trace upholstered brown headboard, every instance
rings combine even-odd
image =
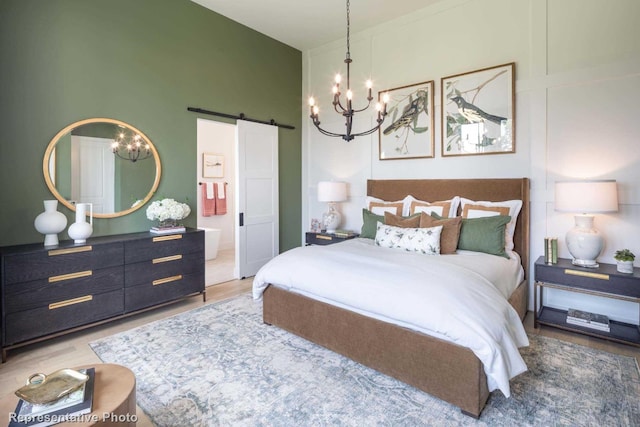
[[[528,277],[529,253],[529,209],[530,205],[529,190],[530,183],[528,178],[519,178],[515,179],[417,179],[395,180],[367,180],[367,195],[389,201],[402,200],[406,195],[411,195],[418,199],[432,202],[449,199],[458,196],[478,201],[487,201],[522,200],[522,208],[517,220],[514,238],[514,250],[520,255],[526,277]]]

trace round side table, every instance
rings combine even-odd
[[[76,367],[72,369],[95,368],[95,379],[92,412],[86,415],[85,422],[60,423],[55,426],[81,427],[90,426],[135,426],[137,421],[136,410],[136,381],[133,372],[126,367],[114,364],[95,364]],[[18,403],[18,398],[14,393],[0,400],[0,414],[6,414],[6,418],[0,419],[0,426],[7,426],[9,422],[9,414],[14,411]]]

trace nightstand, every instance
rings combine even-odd
[[[327,245],[340,242],[347,240],[352,239],[360,235],[356,233],[348,236],[338,235],[332,233],[320,232],[306,232],[306,241],[305,239],[307,245]]]
[[[567,323],[567,311],[544,306],[544,288],[550,288],[579,293],[634,302],[640,304],[640,269],[635,268],[633,274],[627,274],[618,272],[615,265],[600,263],[599,268],[586,268],[575,266],[567,259],[559,259],[557,264],[546,264],[541,256],[535,263],[534,312],[534,328],[541,324],[640,347],[640,327],[636,325],[610,320],[610,332],[604,331]]]

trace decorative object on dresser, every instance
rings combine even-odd
[[[2,361],[6,359],[7,350],[98,324],[190,296],[201,294],[205,299],[204,276],[204,231],[188,228],[184,233],[156,236],[147,232],[88,238],[86,245],[78,245],[71,241],[63,241],[56,247],[44,247],[34,244],[0,247],[2,275],[1,283]]]
[[[544,254],[545,262],[549,264],[553,264],[557,263],[558,255],[558,239],[555,237],[546,237],[544,240],[544,248],[545,256]]]
[[[555,184],[555,211],[578,213],[574,217],[576,226],[566,233],[566,244],[573,258],[573,264],[584,267],[597,268],[599,264],[595,261],[600,254],[604,245],[604,240],[602,236],[594,226],[594,216],[588,214],[614,212],[618,211],[618,203],[616,180],[585,180],[581,181],[560,181]]]
[[[57,210],[58,200],[44,200],[44,205],[45,211],[37,216],[34,221],[34,226],[37,231],[45,235],[44,246],[54,246],[58,244],[58,234],[64,230],[67,224],[67,219],[65,215]]]
[[[159,221],[160,225],[154,229],[159,230],[165,229],[180,232],[175,228],[179,226],[177,222],[187,217],[191,211],[190,207],[185,203],[181,203],[170,198],[166,198],[162,200],[152,202],[147,208],[146,215],[149,220],[155,221]]]
[[[76,206],[76,221],[69,227],[68,231],[69,237],[73,239],[76,244],[81,244],[85,243],[87,238],[90,237],[93,231],[92,225],[93,225],[93,203],[78,203]],[[88,207],[89,209],[89,222],[86,221],[86,213]]]
[[[557,264],[548,264],[542,256],[535,263],[534,308],[534,327],[541,325],[550,326],[596,337],[640,347],[640,330],[637,324],[627,323],[610,319],[606,316],[575,309],[564,310],[545,305],[544,290],[548,288],[632,302],[640,305],[640,274],[634,274],[619,273],[615,265],[602,263],[595,269],[591,268],[575,267],[570,260],[559,258]]]
[[[628,273],[632,274],[634,272],[634,268],[633,264],[635,259],[635,254],[628,249],[623,249],[615,252],[614,257],[617,263],[617,271],[624,273]]]
[[[341,221],[341,215],[336,208],[336,203],[347,200],[347,186],[345,182],[328,181],[318,182],[318,201],[328,203],[328,210],[323,214],[322,221],[322,230],[332,234],[340,225]]]

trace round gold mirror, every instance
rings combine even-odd
[[[55,197],[68,208],[75,211],[75,203],[93,203],[94,218],[113,218],[128,214],[144,206],[157,190],[161,174],[161,163],[157,151],[147,136],[133,126],[119,120],[104,118],[92,118],[73,123],[58,132],[48,145],[43,160],[43,173],[47,185]]]

